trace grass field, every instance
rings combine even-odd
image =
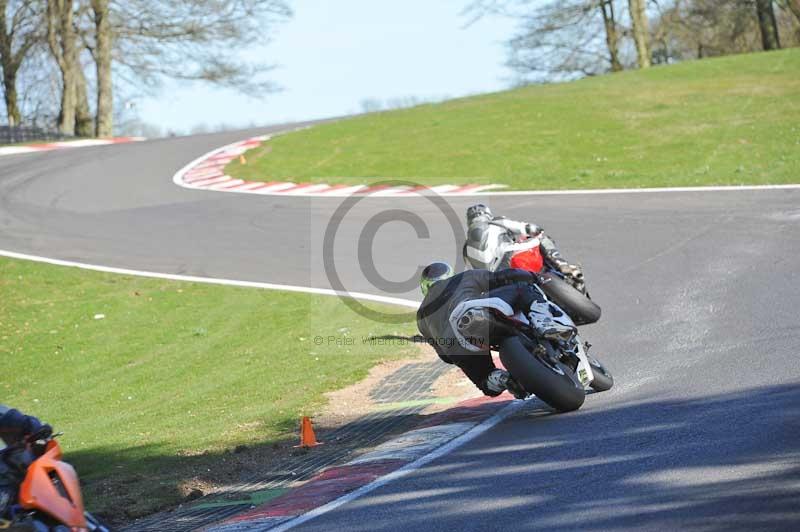
[[[41,417],[63,433],[62,445],[84,480],[89,507],[107,516],[137,516],[179,502],[185,496],[180,485],[198,474],[223,469],[233,450],[242,445],[266,448],[273,442],[294,434],[300,414],[311,413],[323,403],[323,393],[360,380],[377,361],[416,354],[416,347],[369,346],[360,342],[364,335],[413,332],[410,326],[382,326],[352,313],[338,298],[281,292],[154,280],[84,271],[0,258],[0,360],[4,361],[0,382],[1,402]],[[354,337],[354,345],[314,345],[313,336]]]
[[[516,189],[547,189],[788,183],[800,182],[800,48],[776,52],[726,57],[590,78],[564,84],[542,85],[396,111],[366,115],[281,136],[246,154],[247,164],[230,163],[227,174],[251,180],[286,180],[337,183],[370,183],[385,178],[398,178],[425,184],[462,183],[501,183]]]

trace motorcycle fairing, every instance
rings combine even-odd
[[[586,388],[590,386],[594,379],[594,373],[589,362],[584,346],[584,344],[579,334],[575,334],[570,343],[574,348],[572,352],[578,359],[578,364],[576,370],[576,374],[582,385]],[[573,320],[557,305],[551,301],[548,301],[548,305],[554,307],[561,316],[551,316],[553,320],[563,324],[575,327]],[[513,317],[526,324],[530,323],[527,317],[521,311]]]
[[[46,452],[29,466],[25,479],[20,488],[19,501],[21,506],[24,510],[41,512],[50,515],[64,525],[81,529],[86,529],[87,523],[84,514],[84,508],[77,474],[72,466],[61,461],[61,452],[57,442],[53,441],[49,442]]]

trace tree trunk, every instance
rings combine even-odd
[[[613,6],[613,0],[602,0],[599,4],[603,19],[605,28],[607,48],[609,53],[609,58],[611,65],[612,72],[622,71],[623,67],[619,59],[618,46],[618,36]]]
[[[61,67],[63,89],[59,128],[63,134],[75,135],[76,110],[77,102],[77,64],[76,58],[77,54],[73,22],[73,0],[48,0],[56,3],[59,7],[58,32],[60,36],[60,46],[63,59]]]
[[[88,100],[87,81],[82,69],[78,63],[75,73],[75,135],[83,137],[90,137],[94,136],[94,119],[91,113]]]
[[[756,9],[762,41],[763,50],[770,50],[779,49],[780,45],[776,19],[772,0],[756,0]]]
[[[638,62],[639,68],[647,68],[651,66],[648,40],[649,34],[648,21],[645,9],[645,0],[628,0],[634,39],[636,45]]]
[[[9,126],[18,126],[21,122],[21,115],[19,109],[17,100],[16,77],[17,73],[16,69],[8,68],[10,69],[3,68],[3,85],[7,117]]]
[[[21,119],[17,101],[16,80],[17,72],[19,65],[15,65],[12,47],[13,30],[9,32],[6,16],[7,0],[0,0],[0,69],[3,75],[3,86],[7,117],[9,126],[14,126],[19,125]]]
[[[48,45],[61,73],[62,86],[61,107],[58,119],[58,128],[63,135],[75,135],[76,109],[76,71],[80,66],[77,61],[77,54],[73,22],[73,0],[47,0],[47,33]]]
[[[111,54],[112,42],[111,28],[109,22],[109,0],[92,0],[96,31],[96,44],[95,55],[97,86],[96,136],[103,138],[111,137],[113,133],[113,95],[112,72],[112,58]]]

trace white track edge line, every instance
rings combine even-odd
[[[486,432],[524,406],[527,402],[515,400],[513,402],[461,435],[438,448],[406,465],[365,485],[358,489],[279,525],[268,529],[271,532],[283,532],[320,516],[373,491],[418,469],[436,459],[449,453]]]
[[[632,194],[673,192],[720,192],[766,190],[785,190],[800,189],[800,184],[779,184],[777,185],[735,185],[683,187],[624,188],[614,189],[577,189],[557,190],[503,191],[482,190],[462,192],[443,192],[441,196],[459,197],[482,196],[517,196],[550,195],[588,195],[611,194]],[[238,145],[250,139],[244,139],[213,150],[195,159],[180,169],[173,177],[173,183],[184,188],[189,188],[219,192],[251,193],[247,190],[215,190],[202,187],[194,187],[183,180],[185,174],[196,165],[202,162],[216,154]],[[288,131],[254,137],[266,142],[276,135],[292,132],[296,130],[288,130]],[[312,193],[301,195],[307,197],[342,197],[329,193]],[[366,195],[365,198],[374,197],[383,198],[392,196]],[[406,197],[413,197],[416,195],[410,195]],[[299,129],[307,129],[307,126]]]
[[[720,192],[766,190],[781,190],[800,189],[800,184],[781,184],[777,185],[733,185],[711,186],[681,187],[626,188],[612,189],[580,189],[528,191],[492,191],[443,194],[451,196],[512,196],[535,195],[571,195],[614,194],[631,194],[673,192]]]
[[[193,276],[127,269],[64,260],[26,254],[0,249],[0,256],[61,266],[72,267],[100,272],[179,281],[231,286],[305,293],[320,295],[344,297],[417,309],[420,303],[412,300],[355,292],[345,292],[329,289],[280,284],[209,277]]]
[[[583,190],[575,189],[562,190],[500,191],[450,192],[445,192],[435,195],[448,198],[487,196],[546,196],[569,195],[601,195],[624,194],[673,193],[735,192],[748,191],[793,190],[800,189],[800,184],[786,184],[784,185],[742,185],[730,186],[642,188],[626,189],[587,189]],[[313,192],[302,194],[265,193],[261,195],[324,198],[341,198],[350,196],[333,191],[329,192]],[[411,192],[399,192],[392,194],[358,194],[364,199],[388,199],[400,197],[404,199],[412,199],[424,197],[426,193],[419,194]],[[213,192],[230,193],[258,194],[257,191],[230,189],[210,189],[203,186],[194,187],[183,184],[182,187]]]

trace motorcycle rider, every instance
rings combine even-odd
[[[52,433],[51,427],[43,423],[33,416],[26,415],[19,411],[0,404],[0,438],[7,447],[0,450],[0,522],[16,499],[17,490],[24,477],[25,472],[15,465],[13,458],[14,450],[19,450],[16,445],[21,443],[27,438],[35,434],[39,436],[45,437]]]
[[[507,248],[523,237],[537,237],[540,241],[540,250],[543,257],[548,263],[569,279],[576,288],[585,292],[581,267],[570,263],[562,257],[554,241],[544,233],[541,227],[535,224],[516,221],[503,217],[495,217],[489,207],[483,204],[475,204],[466,210],[467,224],[467,237],[464,249],[464,259],[475,269],[481,268],[493,271],[508,268],[512,254]]]
[[[549,338],[562,337],[572,333],[575,329],[553,321],[541,306],[548,306],[545,299],[533,283],[537,281],[537,275],[524,270],[510,269],[494,272],[483,269],[468,270],[456,275],[449,263],[435,262],[428,265],[421,274],[420,285],[424,298],[417,313],[418,328],[427,343],[431,344],[444,362],[457,365],[485,395],[494,397],[507,390],[518,399],[528,395],[506,370],[495,368],[489,346],[492,342],[493,332],[490,323],[485,322],[481,328],[462,329],[463,319],[468,309],[495,308],[508,314],[518,311],[526,312],[531,324],[541,336]]]

